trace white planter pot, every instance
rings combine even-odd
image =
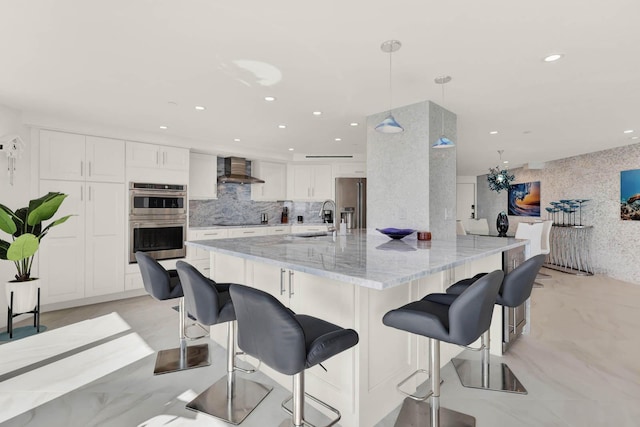
[[[25,282],[16,282],[14,281],[6,282],[5,287],[7,306],[10,306],[11,302],[11,292],[13,292],[13,314],[28,312],[34,310],[37,304],[38,290],[41,283],[41,279],[35,279]]]

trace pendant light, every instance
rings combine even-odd
[[[389,40],[381,43],[381,50],[386,53],[389,53],[389,90],[390,94],[389,113],[387,117],[375,127],[375,130],[382,133],[399,133],[404,131],[404,128],[396,121],[391,112],[392,108],[392,53],[398,51],[401,46],[401,42],[397,40]]]
[[[448,148],[456,146],[451,140],[444,135],[444,102],[445,98],[444,91],[444,85],[452,80],[451,76],[442,76],[434,79],[435,83],[441,85],[442,89],[442,102],[441,107],[442,111],[441,122],[441,135],[439,139],[432,145],[432,148]]]
[[[490,172],[487,177],[488,182],[490,190],[498,193],[502,190],[509,190],[511,183],[515,178],[515,175],[509,173],[507,169],[501,169],[500,164],[494,168],[489,169]],[[504,164],[502,161],[502,154],[504,150],[498,150],[500,157],[500,163]]]

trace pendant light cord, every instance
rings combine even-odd
[[[389,89],[390,96],[389,109],[389,114],[391,114],[392,108],[392,56],[393,52],[394,51],[390,50],[389,55]]]

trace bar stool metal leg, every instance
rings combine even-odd
[[[431,373],[430,380],[432,391],[431,389],[430,405],[425,402],[421,402],[407,397],[404,401],[399,415],[394,426],[399,427],[476,427],[475,417],[469,415],[441,407],[439,402],[441,381],[440,380],[440,341],[430,338],[430,367]]]
[[[451,359],[462,384],[464,387],[523,394],[528,394],[526,389],[505,363],[491,363],[489,350],[490,348],[490,336],[488,329],[482,336],[483,348],[481,352],[481,361],[458,358]]]
[[[228,328],[227,345],[227,375],[221,378],[211,386],[186,405],[187,408],[198,412],[202,412],[235,425],[240,424],[271,391],[272,387],[236,376],[236,370],[251,372],[235,367],[235,360],[236,351],[235,342],[235,331],[236,321],[230,321],[226,323]]]
[[[180,346],[176,348],[158,351],[154,371],[154,375],[163,374],[210,365],[209,358],[208,344],[203,344],[191,346],[187,346],[186,336],[184,332],[186,311],[185,307],[184,296],[179,299],[179,340]]]

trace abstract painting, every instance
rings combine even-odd
[[[508,215],[540,217],[540,181],[533,182],[514,184],[510,185],[508,193]]]
[[[623,220],[640,220],[640,169],[621,171],[620,178],[621,218]]]

